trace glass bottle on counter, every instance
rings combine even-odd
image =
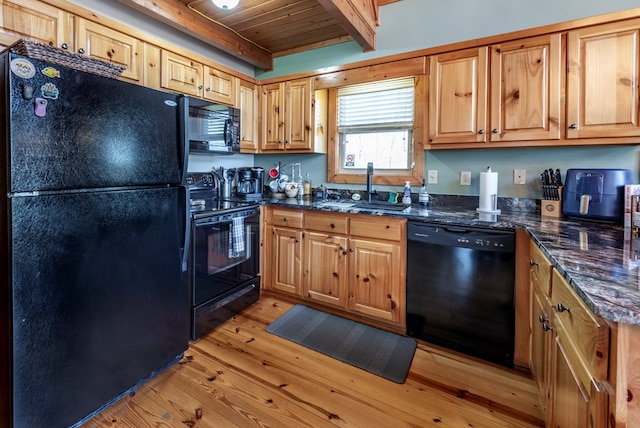
[[[309,173],[306,173],[306,176],[303,182],[303,195],[306,197],[310,196],[312,191],[312,183],[310,178]]]

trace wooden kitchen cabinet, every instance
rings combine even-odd
[[[257,85],[240,79],[237,88],[237,94],[236,107],[240,109],[241,119],[241,132],[240,151],[243,153],[258,153],[259,149],[259,89]]]
[[[488,47],[481,47],[430,56],[429,96],[429,142],[435,145],[442,143],[481,143],[487,141],[488,66]]]
[[[121,76],[123,78],[134,83],[141,84],[143,80],[142,69],[140,62],[139,55],[142,51],[142,42],[136,38],[88,20],[81,18],[76,18],[76,35],[75,48],[77,53],[90,56],[108,62],[118,64],[126,67]]]
[[[177,92],[189,95],[202,97],[203,89],[203,65],[186,57],[177,54],[163,49],[161,52],[161,60],[162,64],[161,71],[161,85],[163,89]]]
[[[326,151],[326,146],[315,140],[315,100],[313,88],[313,82],[311,77],[283,82],[263,85],[261,89],[262,137],[260,148],[260,152],[280,152],[284,151],[300,153],[321,152]]]
[[[230,74],[209,66],[205,65],[203,70],[204,76],[204,85],[203,96],[205,99],[235,107],[236,97],[236,92],[237,78]]]
[[[536,37],[498,44],[491,46],[491,126],[490,142],[539,140],[556,140],[561,137],[560,126],[562,115],[562,82],[565,69],[561,33]]]
[[[405,325],[405,294],[406,220],[384,217],[305,210],[303,224],[296,228],[283,227],[282,222],[285,217],[289,226],[298,220],[290,221],[296,214],[303,215],[299,210],[267,207],[266,211],[267,241],[265,247],[273,249],[265,255],[265,266],[271,266],[265,280],[265,287],[300,296],[304,300],[310,301],[362,317],[402,330]],[[293,267],[294,263],[302,267],[302,293],[296,285],[298,274]],[[302,256],[296,252],[300,247],[295,245],[295,239],[303,239]],[[296,263],[300,256],[302,263]]]
[[[27,38],[41,42],[45,44],[70,50],[74,47],[73,33],[74,29],[73,15],[50,5],[34,0],[22,0],[18,1],[0,0],[0,47],[7,47],[21,38]]]
[[[609,396],[605,384],[610,381],[609,362],[610,331],[608,325],[601,319],[593,314],[557,270],[551,268],[551,264],[535,243],[531,242],[531,291],[532,295],[531,312],[531,371],[537,382],[546,426],[567,428],[594,427],[607,427]]]
[[[297,210],[274,208],[266,210],[266,221],[267,227],[265,237],[267,242],[265,248],[270,249],[264,254],[268,259],[264,265],[268,267],[268,271],[265,276],[265,280],[270,288],[299,296],[302,292],[302,276],[303,244],[302,229],[303,213]]]
[[[552,415],[551,401],[553,397],[553,390],[551,380],[553,333],[552,318],[551,320],[552,310],[550,300],[552,267],[550,263],[536,244],[531,241],[530,246],[530,284],[531,300],[530,320],[531,342],[530,370],[538,386],[541,408],[545,417],[546,426],[550,426]]]
[[[566,135],[568,139],[579,138],[590,138],[631,137],[640,136],[640,110],[638,92],[640,72],[640,18],[628,21],[587,27],[568,32],[567,48],[568,52],[567,102],[567,126]]]

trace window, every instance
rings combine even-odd
[[[339,88],[333,92],[335,108],[335,131],[336,146],[333,153],[335,163],[330,162],[328,174],[329,181],[351,183],[360,183],[365,175],[368,162],[374,163],[374,180],[378,177],[378,183],[389,184],[402,184],[407,180],[421,183],[422,171],[414,171],[416,165],[414,149],[414,125],[416,97],[414,77],[409,77],[347,86]],[[424,156],[420,149],[419,155]]]

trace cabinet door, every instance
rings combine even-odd
[[[301,285],[302,279],[302,233],[300,230],[274,227],[272,230],[272,254],[271,258],[272,268],[272,288],[282,291],[294,294],[301,294],[302,289]]]
[[[557,338],[555,341],[554,358],[555,374],[554,378],[553,411],[553,426],[565,428],[582,428],[590,426],[588,419],[589,413],[589,397],[587,392],[582,386],[581,382],[576,377],[573,369],[567,357],[565,348]]]
[[[238,99],[236,104],[240,110],[241,114],[241,139],[240,148],[242,153],[257,153],[259,150],[258,112],[259,110],[258,89],[256,85],[251,83],[240,80],[239,82]]]
[[[346,295],[346,289],[347,271],[346,267],[347,243],[347,238],[312,232],[306,232],[305,240],[304,296],[314,300],[340,307],[345,309],[347,300]]]
[[[0,46],[5,48],[21,38],[29,38],[52,46],[73,48],[73,17],[68,13],[47,4],[34,0],[19,0],[12,1],[0,0]]]
[[[514,141],[556,139],[560,139],[561,99],[561,78],[563,74],[561,44],[561,34],[544,36],[491,46],[491,78],[492,83],[491,106],[491,141]]]
[[[284,147],[284,120],[285,116],[284,105],[284,84],[276,83],[262,86],[262,97],[261,101],[263,124],[263,135],[261,143],[261,150],[265,151],[274,150],[282,150]]]
[[[640,19],[626,22],[589,27],[569,32],[568,37],[567,138],[627,137],[640,135],[638,81],[640,65]]]
[[[162,88],[190,95],[198,96],[202,96],[202,87],[203,65],[187,58],[166,50],[162,50],[161,55],[162,62],[161,75],[161,80]]]
[[[310,151],[312,147],[313,130],[313,102],[312,79],[301,79],[287,82],[286,81],[285,106],[286,111],[285,130],[285,150]]]
[[[552,312],[547,298],[538,291],[542,285],[532,283],[539,281],[533,274],[531,287],[532,291],[530,328],[531,330],[531,370],[533,375],[537,382],[543,414],[548,426],[551,418],[551,408],[550,403],[552,391],[550,379],[551,371],[551,355],[553,332],[550,322],[549,316]]]
[[[372,241],[360,239],[351,239],[349,251],[349,299],[348,306],[350,310],[382,320],[399,323],[403,322],[400,318],[403,296],[400,289],[405,286],[400,269],[404,269],[401,259],[401,250],[399,244]]]
[[[75,48],[78,53],[86,55],[102,60],[124,66],[126,67],[121,76],[135,83],[142,83],[142,74],[138,56],[141,51],[141,43],[138,39],[84,19],[78,18],[76,22],[76,39]]]
[[[204,98],[217,102],[232,106],[235,106],[235,91],[237,78],[232,75],[208,66],[204,66]]]
[[[141,61],[143,64],[143,82],[144,86],[156,89],[161,89],[161,48],[144,42],[143,49],[143,60]]]
[[[488,83],[487,68],[488,56],[486,47],[431,56],[430,61],[429,118],[429,137],[431,143],[469,143],[486,141],[487,109],[487,89]]]

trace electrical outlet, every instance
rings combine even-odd
[[[526,184],[526,170],[522,170],[514,169],[513,172],[513,183],[517,185],[522,185]]]
[[[427,184],[437,184],[438,180],[438,171],[436,170],[428,170],[427,179]]]
[[[460,184],[463,185],[470,186],[471,184],[471,172],[469,171],[462,171],[460,174]]]

